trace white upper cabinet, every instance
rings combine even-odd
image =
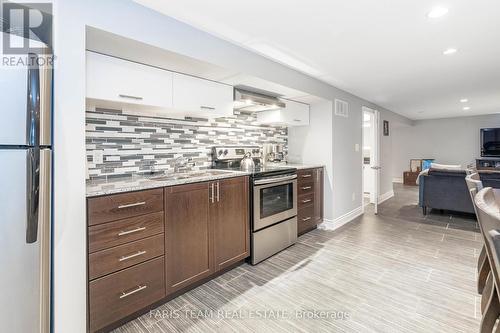
[[[172,84],[173,76],[172,72],[141,64],[91,52],[87,52],[86,55],[86,97],[95,101],[92,103],[99,106],[99,101],[113,102],[117,105],[123,104],[147,106],[158,108],[172,108]]]
[[[258,112],[257,115],[257,121],[261,123],[268,124],[278,124],[290,126],[305,126],[309,125],[309,113],[310,105],[302,103],[283,99],[286,105],[285,108],[277,110]]]
[[[205,118],[233,116],[233,87],[228,85],[173,72],[173,107],[176,112],[180,111],[189,116]]]

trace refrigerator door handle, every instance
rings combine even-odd
[[[40,144],[40,70],[36,55],[30,52],[28,56],[29,58],[30,64],[28,68],[28,76],[27,80],[28,84],[27,97],[27,130],[26,128],[27,142],[27,146],[38,147]]]
[[[29,148],[27,151],[27,218],[26,239],[26,243],[33,243],[37,241],[38,230],[40,189],[40,150],[37,148]]]

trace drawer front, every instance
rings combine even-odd
[[[310,181],[312,182],[302,182],[297,186],[298,190],[299,201],[304,195],[314,194],[314,182]]]
[[[313,228],[316,226],[316,222],[314,218],[314,206],[312,205],[299,210],[298,213],[298,234],[300,234]]]
[[[93,253],[89,255],[89,279],[91,280],[117,271],[151,259],[160,256],[164,255],[164,234],[162,233],[157,235],[140,240],[132,242],[105,250]]]
[[[163,189],[156,189],[144,191],[134,192],[112,195],[96,198],[92,198],[88,200],[88,216],[89,226],[100,224],[117,220],[146,214],[156,212],[163,211]]]
[[[163,233],[164,227],[164,213],[161,212],[141,216],[89,227],[89,252],[93,252],[109,248],[158,234]]]
[[[313,169],[308,169],[304,170],[298,170],[297,173],[298,182],[299,184],[303,182],[310,182],[314,180],[313,177]]]
[[[124,270],[90,282],[89,287],[90,325],[90,331],[93,332],[103,328],[165,297],[164,266],[164,257],[160,257]]]
[[[298,197],[298,208],[299,210],[307,206],[313,205],[314,203],[314,193],[303,194],[299,199]]]

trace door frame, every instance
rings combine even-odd
[[[377,110],[363,105],[362,110],[361,124],[362,128],[361,151],[361,162],[362,168],[361,168],[362,198],[362,212],[365,213],[364,186],[364,168],[363,170],[364,162],[363,153],[364,131],[363,127],[364,119],[364,112],[372,113],[374,118],[373,122],[375,125],[373,129],[374,132],[373,135],[375,139],[373,150],[374,148],[374,163],[370,163],[379,168],[373,171],[375,175],[373,178],[373,188],[375,193],[374,198],[375,214],[378,214],[378,205],[380,198],[380,112]]]

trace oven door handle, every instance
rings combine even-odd
[[[256,180],[254,181],[254,185],[261,185],[268,184],[277,183],[289,180],[292,180],[297,178],[297,177],[296,173],[295,175],[286,176],[282,177],[272,178]]]

